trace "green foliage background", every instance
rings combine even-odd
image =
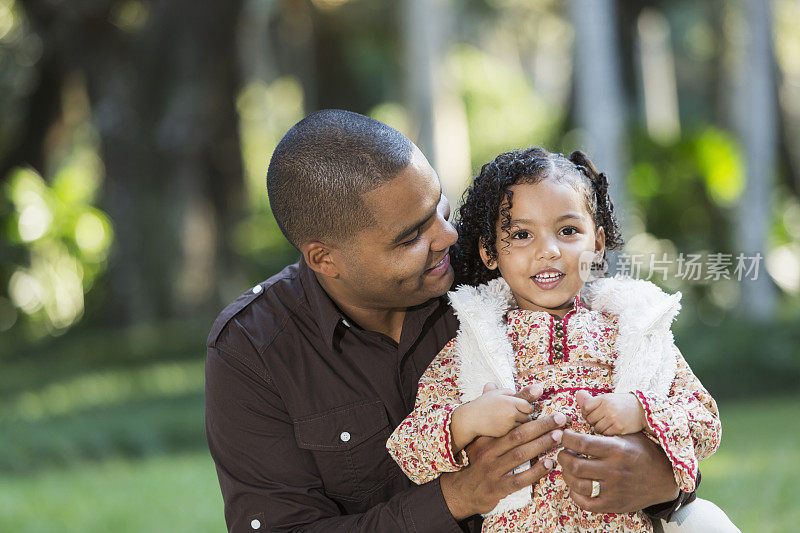
[[[139,0],[75,2],[68,15],[46,11],[59,3],[0,0],[0,166],[0,369],[0,531],[218,531],[224,528],[219,490],[206,449],[203,424],[204,340],[216,313],[227,302],[298,257],[284,239],[268,209],[264,176],[272,150],[288,128],[315,108],[340,107],[366,113],[417,139],[420,133],[402,88],[408,73],[397,15],[402,3],[331,0],[250,2],[235,34],[245,42],[247,17],[264,16],[267,37],[256,47],[264,57],[241,68],[240,79],[230,81],[232,134],[188,156],[179,150],[194,137],[184,114],[201,107],[208,130],[217,127],[222,115],[199,104],[181,108],[159,127],[146,128],[173,109],[147,92],[135,95],[147,105],[131,109],[130,121],[108,127],[110,103],[97,103],[91,70],[104,60],[94,39],[113,33],[122,66],[146,64],[147,38],[193,29],[191,20],[175,27],[165,23],[169,3]],[[722,450],[703,465],[702,495],[726,509],[743,531],[791,531],[800,518],[794,499],[800,474],[800,429],[793,414],[800,405],[800,302],[795,291],[782,288],[775,316],[769,321],[746,320],[740,286],[732,280],[679,280],[673,270],[667,280],[654,279],[667,290],[683,292],[683,310],[675,328],[678,345],[700,379],[720,402],[724,432]],[[745,182],[745,151],[715,107],[724,88],[715,69],[727,60],[723,30],[735,23],[725,3],[653,2],[644,3],[665,13],[673,29],[682,129],[674,139],[656,140],[648,133],[635,100],[631,27],[642,3],[620,2],[620,36],[629,60],[624,67],[630,106],[624,141],[628,172],[624,179],[628,196],[624,233],[630,251],[674,258],[683,253],[736,253],[736,220]],[[556,73],[564,74],[575,35],[561,3],[549,1],[475,0],[453,3],[452,45],[443,50],[440,74],[462,109],[468,151],[463,183],[501,151],[536,144],[565,153],[580,148],[573,94],[539,73],[541,58],[526,57],[534,49],[555,53]],[[215,258],[213,274],[189,280],[155,268],[160,282],[145,289],[161,307],[150,320],[120,320],[119,273],[127,266],[118,254],[133,236],[141,238],[146,254],[177,265],[183,252],[169,243],[202,242]],[[796,173],[785,155],[774,179],[769,246],[800,258],[800,206]],[[75,54],[58,66],[61,84],[48,89],[57,112],[32,153],[14,160],[17,138],[34,126],[24,107],[64,36]],[[800,73],[797,2],[778,0],[774,40],[780,71],[788,80]],[[125,183],[108,146],[109,129],[146,152],[160,152],[144,185]],[[196,170],[219,165],[235,193],[222,200],[198,178],[182,189],[172,182],[180,158],[199,160]],[[207,88],[168,64],[149,90],[164,89],[163,101],[192,102]],[[182,230],[175,222],[185,216],[183,198],[197,193],[201,206],[216,205],[213,225],[207,208]],[[189,36],[161,50],[180,56],[177,68],[190,60]],[[781,105],[782,121],[797,117],[800,106],[784,95]],[[208,289],[200,302],[181,301],[183,287]],[[120,204],[137,213],[156,208],[158,221],[126,216]],[[236,164],[226,168],[216,149],[233,151]],[[109,192],[118,186],[132,195],[114,203]],[[220,36],[201,30],[195,44]]]

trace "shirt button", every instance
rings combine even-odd
[[[252,293],[255,294],[259,294],[263,289],[261,285],[260,284],[255,286],[252,289]],[[253,522],[257,522],[257,519],[256,521]]]
[[[346,442],[348,442],[349,441],[351,437],[350,433],[345,431],[340,434],[340,437],[341,441]]]
[[[257,519],[253,519],[250,524],[252,529],[255,530],[256,530],[260,529],[261,525],[261,522]]]

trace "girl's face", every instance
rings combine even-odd
[[[496,261],[489,261],[485,250],[481,248],[481,256],[488,269],[498,268],[510,287],[521,309],[544,311],[562,317],[566,314],[583,285],[585,277],[581,278],[581,272],[588,272],[590,261],[602,259],[605,241],[603,229],[595,230],[594,223],[586,207],[585,198],[570,182],[546,178],[534,184],[519,184],[509,187],[513,193],[508,245],[500,239],[507,238],[499,220],[496,228],[498,256]]]

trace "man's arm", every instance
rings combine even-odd
[[[448,532],[461,533],[461,529],[448,511],[438,480],[402,492],[361,514],[343,515],[336,503],[324,494],[321,478],[311,453],[297,447],[292,423],[279,396],[271,386],[233,355],[209,347],[206,365],[206,422],[209,447],[216,465],[225,506],[225,515],[229,530],[237,532],[264,530],[275,532],[388,531]]]

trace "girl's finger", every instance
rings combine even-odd
[[[594,425],[594,429],[596,433],[600,433],[602,434],[606,432],[613,425],[607,418],[603,418]]]
[[[524,400],[519,399],[515,399],[514,404],[518,411],[527,415],[529,415],[533,412],[533,408],[532,404]]]
[[[530,414],[527,414],[522,412],[518,412],[515,416],[515,421],[519,423],[519,424],[527,422],[531,420]]]
[[[584,416],[585,420],[591,425],[593,426],[599,421],[603,418],[604,414],[601,409],[596,409],[589,414]]]
[[[579,406],[581,407],[582,414],[585,416],[589,413],[593,411],[602,404],[600,397],[595,397],[583,390],[580,390],[576,392],[575,396]]]

